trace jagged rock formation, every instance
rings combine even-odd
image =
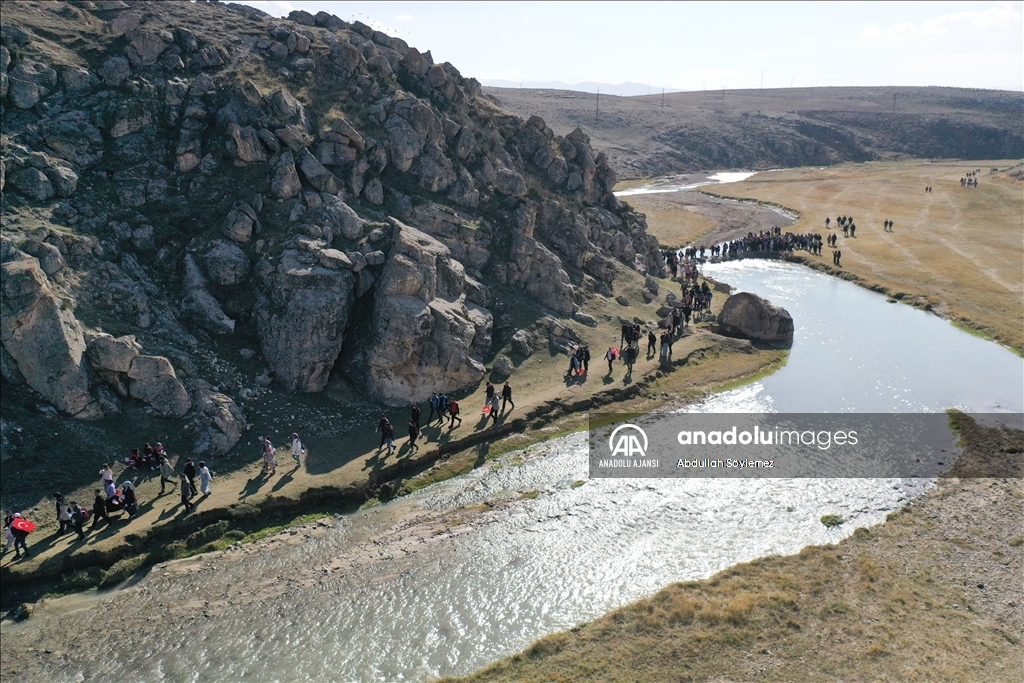
[[[774,305],[754,293],[740,292],[730,296],[718,317],[718,322],[723,332],[730,335],[737,335],[753,340],[780,343],[791,343],[794,335],[794,327],[791,315],[784,309]]]
[[[3,376],[21,377],[65,413],[85,417],[114,412],[122,400],[141,400],[159,414],[197,419],[200,446],[221,453],[240,439],[246,417],[220,385],[241,373],[217,350],[221,339],[254,350],[280,389],[319,392],[338,368],[371,397],[390,403],[421,399],[434,390],[454,391],[478,383],[493,355],[490,303],[495,291],[522,290],[545,312],[573,316],[586,293],[612,294],[621,268],[662,275],[662,261],[643,219],[611,195],[616,174],[579,129],[560,138],[537,116],[524,121],[497,108],[451,64],[435,64],[432,56],[360,23],[300,12],[280,21],[247,6],[213,3],[166,2],[41,4],[29,2],[5,5],[0,46],[0,185],[4,214],[4,331]],[[38,373],[38,339],[46,333],[58,340],[59,372]],[[77,40],[77,53],[57,43],[56,34]]]

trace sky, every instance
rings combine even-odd
[[[449,61],[464,75],[481,80],[622,83],[626,81],[679,90],[845,86],[943,86],[1024,91],[1024,2],[763,2],[759,3],[575,2],[326,2],[237,0],[283,18],[293,9],[324,10],[348,21],[359,20],[432,54],[435,63]]]

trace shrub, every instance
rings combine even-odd
[[[203,528],[189,536],[186,540],[187,547],[191,549],[198,548],[222,537],[228,531],[229,523],[226,519]]]
[[[106,588],[116,586],[129,578],[148,565],[149,554],[143,554],[137,556],[131,557],[118,561],[108,570],[104,574],[99,587]]]

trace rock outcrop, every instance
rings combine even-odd
[[[776,343],[791,343],[794,335],[794,326],[792,316],[785,310],[752,293],[740,292],[729,297],[717,319],[723,333],[758,341]]]
[[[462,264],[452,258],[449,249],[433,237],[395,220],[393,231],[393,247],[383,272],[375,301],[373,341],[367,353],[367,380],[372,394],[387,404],[399,405],[426,399],[435,391],[453,392],[479,382],[486,372],[480,357],[473,357],[474,340],[483,335],[489,338],[493,321],[489,311],[478,306],[472,316],[465,301],[465,272]]]
[[[319,264],[304,262],[298,249],[286,249],[275,266],[268,256],[258,264],[259,290],[257,294],[255,314],[263,355],[277,379],[288,390],[302,392],[318,392],[325,387],[331,370],[341,350],[348,318],[353,304],[355,278],[350,270],[329,268]]]
[[[88,372],[84,357],[86,348],[81,325],[55,294],[36,258],[28,258],[2,263],[2,302],[0,306],[0,341],[28,385],[64,413],[83,420],[101,417],[102,411],[90,392]]]

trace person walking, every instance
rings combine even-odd
[[[384,446],[387,439],[388,427],[392,426],[386,415],[382,413],[375,431],[381,432],[381,439],[378,448],[378,453]]]
[[[66,502],[64,497],[60,492],[54,493],[56,515],[59,527],[56,535],[62,535],[68,528],[71,524],[71,511],[69,506]]]
[[[206,465],[204,461],[200,461],[199,464],[200,489],[202,490],[204,498],[212,494],[211,484],[213,476],[209,469]]]
[[[133,483],[130,481],[125,481],[122,486],[122,496],[124,503],[124,508],[130,519],[136,515],[138,510],[138,502],[136,492]]]
[[[456,419],[459,423],[461,426],[462,420],[460,413],[460,407],[458,402],[456,399],[452,398],[449,402],[450,423],[452,428],[454,428]]]
[[[86,534],[83,529],[83,526],[88,517],[89,513],[76,502],[73,501],[70,506],[71,514],[71,525],[75,531],[79,540],[84,539]]]
[[[101,485],[108,497],[113,497],[116,492],[115,477],[109,464],[105,463],[99,473],[101,480]]]
[[[589,363],[591,356],[589,345],[584,345],[582,351],[583,374],[586,375],[589,369]]]
[[[386,442],[387,446],[387,455],[391,455],[394,450],[394,427],[387,418],[384,418],[384,423],[382,429],[382,442]]]
[[[608,364],[608,376],[612,375],[613,369],[613,363],[616,358],[614,348],[609,348],[605,355],[605,359]]]
[[[112,523],[106,508],[106,501],[100,489],[95,489],[94,503],[92,511],[93,518],[93,522],[90,528],[95,529],[98,525],[101,519],[105,520],[108,526]]]
[[[189,484],[189,498],[194,497],[198,492],[195,486],[196,473],[196,469],[194,464],[190,458],[186,458],[185,464],[183,468],[183,472],[187,479]],[[269,442],[268,437],[263,437],[265,445],[264,452],[265,460],[267,452],[266,448],[269,446],[271,459],[273,459],[273,447]],[[267,465],[265,465],[264,472],[267,472]],[[273,465],[276,467],[276,460]]]
[[[410,450],[418,450],[418,445],[415,443],[419,435],[419,424],[414,420],[410,419],[408,426],[409,440]]]
[[[186,474],[183,472],[180,476],[180,490],[181,498],[180,496],[181,503],[185,508],[186,513],[190,512],[194,506],[190,501],[190,492],[191,482]]]
[[[421,420],[421,410],[418,403],[413,403],[411,407],[410,419],[415,422],[418,431],[420,426]]]
[[[297,466],[301,466],[301,455],[305,454],[305,449],[297,433],[293,433],[291,436],[292,440],[291,451],[291,455]]]
[[[11,523],[14,518],[12,514],[5,517],[4,522],[5,545],[3,551],[4,554],[9,550],[14,543],[14,535],[11,527]]]
[[[262,436],[263,446],[263,461],[264,459],[263,473],[272,476],[276,474],[277,461],[276,458],[276,450],[268,436]],[[193,483],[193,496],[196,492]],[[190,480],[194,482],[194,473]]]
[[[26,540],[29,532],[17,527],[14,523],[14,519],[23,519],[22,513],[14,513],[10,527],[11,532],[14,538],[15,557],[18,558],[22,555],[19,549],[23,550],[26,558],[30,556],[27,546]]]
[[[162,455],[160,457],[160,495],[164,495],[166,484],[171,484],[172,488],[176,483],[174,478],[175,473],[166,456]]]
[[[447,394],[439,394],[439,411],[438,415],[439,419],[439,424],[443,425],[445,423],[446,417],[449,413],[449,403],[450,399]]]
[[[429,426],[432,422],[435,414],[439,414],[439,396],[437,392],[434,392],[431,397],[429,401],[430,411],[427,422]]]
[[[488,405],[490,406],[490,416],[492,419],[492,424],[496,424],[498,416],[499,408],[499,403],[497,395],[492,395],[492,396]]]
[[[656,346],[657,338],[653,330],[649,330],[648,337],[647,357],[654,355]]]
[[[512,389],[507,381],[503,384],[502,393],[501,412],[504,413],[506,404],[511,404],[513,410],[515,405],[512,399]]]
[[[495,387],[489,380],[486,384],[486,390],[485,403],[490,403],[491,399],[495,394]]]

